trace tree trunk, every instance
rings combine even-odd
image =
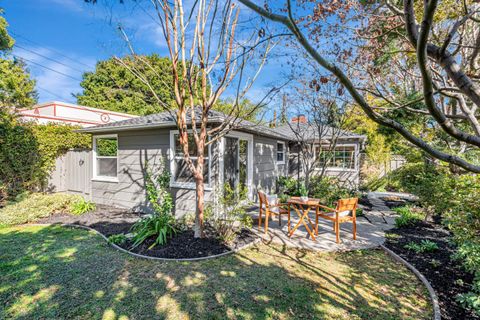
[[[196,169],[194,173],[194,177],[196,185],[196,212],[195,219],[194,238],[203,238],[204,234],[204,197],[205,193],[204,186],[204,180],[203,173],[204,169],[205,161],[203,153],[204,148],[204,144],[200,143],[198,147],[199,153],[200,153],[197,159]]]

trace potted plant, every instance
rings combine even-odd
[[[302,201],[307,202],[308,200],[308,191],[305,185],[303,184],[302,183],[299,187],[298,191],[302,200]]]

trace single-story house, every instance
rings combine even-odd
[[[147,166],[156,166],[162,161],[171,171],[171,188],[175,204],[176,216],[195,211],[195,185],[191,175],[186,167],[178,141],[178,133],[174,116],[169,111],[81,129],[80,132],[92,134],[93,140],[93,150],[83,159],[74,158],[79,163],[92,162],[83,166],[85,181],[90,182],[80,193],[86,194],[95,203],[122,207],[142,211],[148,208],[145,188],[144,175]],[[293,156],[292,151],[297,140],[285,127],[272,128],[242,120],[240,124],[222,138],[209,146],[205,175],[206,189],[206,201],[212,198],[216,186],[221,186],[227,182],[234,186],[240,184],[247,185],[250,199],[256,199],[256,192],[260,188],[269,192],[275,192],[277,177],[285,175],[297,176],[298,169],[288,167],[293,165],[290,160]],[[351,134],[345,141],[342,151],[343,156],[338,158],[338,165],[332,171],[345,173],[358,177],[359,167],[359,153],[365,137]],[[224,122],[227,116],[212,110],[209,119],[211,126]]]

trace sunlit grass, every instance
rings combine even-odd
[[[56,227],[29,226],[0,229],[0,319],[13,318],[142,319],[156,318],[173,319],[283,319],[311,318],[324,319],[430,319],[431,309],[426,291],[414,275],[379,250],[358,251],[343,253],[315,253],[261,244],[234,255],[201,262],[167,263],[134,258],[112,249],[97,235],[81,230]]]

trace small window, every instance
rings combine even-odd
[[[172,182],[180,185],[185,186],[191,185],[194,186],[195,182],[192,174],[184,158],[182,147],[179,140],[179,134],[175,133],[173,136],[173,145],[171,149],[174,151],[172,167]],[[189,134],[188,136],[189,150],[190,157],[196,166],[197,157],[195,156],[197,153],[196,145],[194,141],[193,135]],[[207,146],[205,149],[205,155],[204,170],[203,174],[204,178],[204,182],[207,186],[209,183],[209,151]]]
[[[277,155],[276,153],[277,164],[284,164],[285,162],[285,143],[281,142],[277,142]]]
[[[106,136],[102,137],[94,137],[95,157],[95,177],[100,178],[117,178],[117,168],[118,142],[116,136]]]

